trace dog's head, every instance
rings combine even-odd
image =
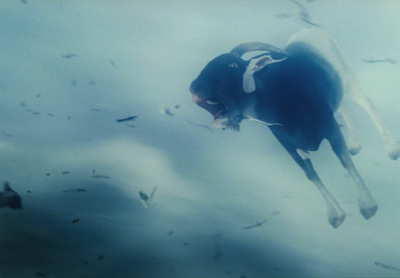
[[[256,91],[256,83],[253,74],[269,64],[285,59],[286,55],[283,51],[273,46],[262,43],[245,43],[237,46],[229,53],[223,54],[210,61],[201,72],[197,79],[193,81],[190,87],[192,94],[193,100],[196,104],[205,109],[214,117],[213,126],[219,128],[227,128],[235,130],[239,130],[239,124],[244,117],[243,112],[250,104],[251,100],[249,93]],[[242,55],[252,51],[263,51],[264,53],[249,60],[242,59]]]

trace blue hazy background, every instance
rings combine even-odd
[[[346,221],[336,230],[327,221],[325,201],[265,126],[243,121],[240,133],[206,128],[212,120],[211,116],[192,102],[189,86],[209,60],[246,41],[261,41],[283,48],[291,35],[310,25],[302,20],[299,5],[290,0],[230,1],[139,0],[131,1],[79,1],[1,0],[0,5],[0,182],[9,181],[11,186],[23,198],[23,211],[0,208],[0,277],[171,277],[311,277],[400,276],[399,270],[381,268],[375,261],[400,268],[400,182],[399,161],[389,160],[377,131],[363,110],[355,105],[350,105],[363,145],[363,151],[352,159],[380,207],[377,214],[366,222],[359,213],[355,185],[325,142],[312,157],[317,172],[347,213]],[[400,138],[400,77],[400,1],[297,0],[307,9],[313,22],[337,41],[347,54],[364,92],[374,102],[384,121],[396,138]],[[157,185],[152,206],[145,208],[139,200],[139,190],[149,195]],[[395,59],[398,63],[366,63],[362,59],[387,59]],[[115,120],[134,115],[139,116],[128,125]],[[252,229],[242,228],[264,220],[266,224]],[[64,193],[82,187],[86,192]],[[164,114],[167,108],[174,116]]]

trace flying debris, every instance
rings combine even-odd
[[[376,265],[385,269],[393,270],[398,271],[400,272],[400,269],[395,267],[390,266],[379,262],[375,262],[375,266]]]
[[[108,61],[110,62],[111,66],[116,67],[116,63],[112,60]]]
[[[312,22],[311,17],[309,13],[305,7],[300,3],[294,0],[292,0],[290,1],[297,5],[300,9],[299,15],[301,20],[306,23],[312,26],[319,27],[321,27],[322,26]]]
[[[211,127],[207,125],[199,124],[189,121],[189,124],[195,125],[196,126],[205,128],[210,131],[213,132],[212,128]]]
[[[253,228],[262,226],[266,221],[265,219],[264,221],[260,222],[256,221],[256,224],[249,226],[243,227],[243,229],[251,229]]]
[[[27,103],[23,101],[21,101],[20,104],[21,107],[25,108],[25,110],[35,115],[39,115],[40,113],[40,112],[32,110],[32,109],[27,108]]]
[[[363,62],[370,63],[384,63],[397,64],[397,61],[393,59],[389,58],[384,58],[386,59],[362,59]]]
[[[175,114],[171,112],[171,110],[167,108],[162,108],[158,111],[162,114],[164,114],[170,116],[175,116]]]
[[[40,113],[40,112],[29,109],[27,109],[25,110],[33,114],[34,115],[39,115]]]
[[[98,260],[103,260],[104,259],[104,255],[99,255],[98,258]]]
[[[9,207],[12,209],[22,209],[22,200],[18,193],[12,190],[8,182],[5,182],[3,192],[0,192],[0,208],[3,207]]]
[[[87,84],[91,86],[92,86],[96,85],[96,81],[90,80]]]
[[[132,116],[120,119],[117,119],[116,122],[122,122],[134,120],[139,116],[137,115],[133,115],[135,116]]]
[[[70,59],[76,57],[77,57],[77,55],[73,53],[68,53],[70,54],[66,54],[62,55],[63,58]]]
[[[118,119],[115,121],[119,123],[124,122],[133,122],[138,116],[139,115],[135,115],[130,117],[119,119]],[[134,128],[137,126],[131,123],[127,123],[124,125],[130,127]]]
[[[97,178],[110,179],[111,177],[104,175],[100,175],[96,174],[96,170],[94,168],[92,171],[92,176],[90,177],[95,178]]]
[[[72,219],[72,224],[78,223],[77,222],[81,219],[77,218],[73,220]]]
[[[72,189],[62,191],[65,193],[74,193],[87,192],[86,189],[80,188],[76,188],[78,189]]]
[[[141,190],[139,192],[139,197],[141,201],[145,208],[148,208],[151,204],[151,202],[156,191],[157,187],[156,185],[152,192],[150,196],[150,197],[145,193]]]
[[[111,177],[110,176],[102,175],[92,175],[92,178],[97,178],[102,179],[100,178],[107,179],[111,179]]]
[[[276,17],[279,19],[284,19],[292,17],[288,14],[284,13],[279,13],[281,14],[275,14],[275,18]]]
[[[69,171],[65,171],[61,173],[63,174],[61,175],[66,175],[71,173]]]
[[[39,272],[37,272],[33,273],[37,276],[35,277],[46,277],[46,274]]]

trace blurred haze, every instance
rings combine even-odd
[[[242,121],[240,133],[206,128],[212,120],[210,114],[194,104],[188,88],[208,61],[245,41],[261,41],[283,48],[294,33],[311,25],[302,19],[300,5],[307,9],[312,21],[338,42],[347,54],[362,88],[376,106],[388,128],[400,139],[400,77],[400,1],[322,0],[203,1],[165,0],[144,1],[2,0],[0,6],[0,182],[9,181],[11,186],[23,198],[23,210],[0,209],[0,277],[183,277],[349,277],[400,276],[399,270],[383,268],[375,262],[400,268],[400,181],[399,161],[389,160],[377,131],[363,110],[355,105],[350,106],[364,148],[353,160],[379,206],[377,214],[366,222],[358,211],[355,185],[325,142],[311,158],[323,181],[348,214],[345,222],[335,230],[327,222],[325,202],[320,194],[265,126]],[[146,209],[138,198],[140,189],[149,196],[156,186],[152,204]],[[399,63],[365,63],[371,59],[393,59]],[[251,229],[242,228],[265,220],[265,225]],[[137,119],[119,123],[115,120],[136,115]],[[83,192],[68,191],[78,188],[87,190]]]

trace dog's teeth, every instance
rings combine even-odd
[[[218,103],[220,102],[216,101],[207,100],[207,104],[211,105],[215,105],[220,104]]]

